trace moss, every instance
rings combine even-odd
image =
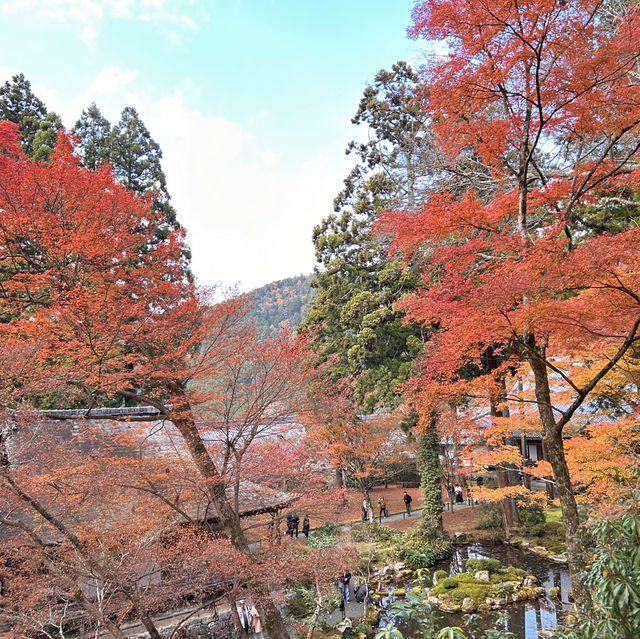
[[[552,553],[558,555],[563,553],[567,551],[567,547],[566,543],[559,543],[553,545],[548,548]]]
[[[466,584],[450,591],[451,599],[456,603],[461,604],[465,598],[471,598],[474,602],[479,603],[483,602],[486,599],[489,589],[487,585],[479,584]]]
[[[405,596],[406,594],[406,590],[403,588],[398,588],[393,591],[393,594],[398,597]]]
[[[418,595],[422,594],[423,591],[421,586],[416,586],[412,588],[411,591],[413,594]]]
[[[443,579],[438,583],[438,587],[440,587],[447,590],[452,589],[457,587],[458,583],[458,579],[454,576],[452,577],[447,577]]]
[[[487,570],[490,572],[494,572],[500,569],[501,567],[500,561],[496,559],[469,559],[467,562],[467,571],[470,573],[475,574],[475,572],[483,570]]]
[[[449,573],[443,570],[438,570],[434,573],[434,578],[435,576],[436,580],[440,580],[447,577]]]

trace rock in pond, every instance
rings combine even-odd
[[[490,581],[490,577],[489,572],[488,570],[480,570],[475,573],[474,578],[479,581]]]
[[[465,597],[461,605],[461,612],[466,614],[475,612],[477,608],[475,601],[469,597]]]

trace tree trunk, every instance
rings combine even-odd
[[[336,488],[342,488],[344,484],[343,479],[342,473],[342,469],[340,468],[336,468],[335,471],[335,482]]]
[[[573,492],[567,462],[565,456],[561,429],[557,426],[553,412],[551,401],[548,374],[545,362],[541,357],[530,357],[529,363],[534,373],[535,381],[535,391],[538,409],[544,431],[544,440],[549,460],[553,470],[557,490],[560,501],[563,519],[566,530],[566,538],[568,554],[568,563],[571,579],[571,585],[575,601],[580,607],[591,608],[591,599],[589,591],[580,580],[580,575],[585,569],[585,563],[582,553],[582,546],[579,534],[579,519],[577,505]]]
[[[519,524],[519,519],[516,501],[513,497],[504,497],[501,502],[502,512],[502,528],[508,537]],[[516,484],[512,483],[514,478],[513,473],[508,468],[501,464],[497,470],[497,479],[499,488],[506,488]],[[490,402],[490,411],[492,416],[499,417],[509,417],[508,408],[504,409],[502,412],[498,410],[498,406],[493,398]],[[493,349],[489,348],[487,351],[487,367],[490,371],[496,369],[498,364],[493,352]],[[504,376],[498,382],[506,395]]]
[[[212,501],[212,505],[230,541],[235,549],[252,559],[252,554],[240,523],[239,514],[235,512],[227,496],[225,486],[216,467],[199,434],[190,408],[183,406],[180,411],[170,415],[172,421],[181,434],[189,452],[200,474],[204,479],[213,480],[207,482],[207,490]],[[261,616],[270,639],[290,639],[280,612],[272,600],[268,586],[256,581],[251,584],[251,590],[254,601],[259,603],[262,608]]]
[[[436,428],[437,420],[436,414],[432,414],[426,431],[419,437],[418,466],[421,482],[421,489],[423,496],[421,523],[425,530],[432,532],[435,536],[441,536],[443,532],[442,512],[443,508],[440,457],[440,439]]]

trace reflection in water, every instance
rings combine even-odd
[[[519,639],[539,639],[538,630],[553,628],[566,608],[563,604],[567,604],[570,585],[569,574],[566,567],[536,555],[502,544],[474,544],[469,546],[457,547],[453,556],[449,563],[449,574],[455,574],[465,570],[467,558],[496,558],[504,565],[511,565],[524,569],[528,574],[535,575],[540,583],[548,590],[554,586],[559,588],[562,603],[545,598],[534,602],[523,602],[510,605],[507,610],[508,618],[504,623],[504,629],[510,631]],[[469,633],[471,639],[477,639],[483,635],[485,630],[495,625],[501,613],[496,612],[481,616],[482,620]],[[464,619],[462,615],[443,615],[439,616],[441,626],[454,625],[463,625]]]

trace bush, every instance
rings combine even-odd
[[[542,533],[546,522],[545,515],[543,508],[538,504],[534,503],[521,507],[518,511],[520,521],[525,534],[532,536],[540,536]]]
[[[437,581],[438,581],[448,576],[448,572],[444,570],[438,570],[433,574]]]
[[[467,572],[474,575],[477,571],[486,570],[490,572],[496,572],[501,568],[501,564],[499,560],[495,559],[468,559],[466,566]]]
[[[365,524],[353,527],[350,533],[351,540],[356,543],[361,542],[371,542],[388,543],[396,540],[403,534],[391,528],[377,523],[365,523]]]
[[[500,503],[489,502],[485,502],[480,505],[480,516],[478,526],[479,529],[488,529],[501,527],[502,521],[502,511]]]
[[[446,577],[440,581],[438,585],[441,585],[442,588],[447,589],[447,590],[456,588],[458,586],[458,582],[456,578],[454,577]]]
[[[307,546],[311,548],[321,549],[324,548],[332,548],[338,545],[338,539],[334,536],[322,536],[317,534],[307,539]]]
[[[328,537],[337,537],[341,532],[341,526],[337,524],[328,522],[316,528],[314,532],[317,535]]]
[[[449,540],[441,539],[432,539],[430,542],[417,549],[412,544],[411,546],[402,544],[395,547],[399,559],[404,562],[407,567],[413,570],[424,568],[429,568],[438,562],[449,558],[452,551],[452,545]]]

